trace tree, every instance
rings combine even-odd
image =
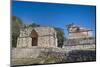
[[[11,25],[12,23],[11,28],[12,32],[11,30],[12,36],[12,47],[16,47],[17,41],[17,39],[20,33],[20,29],[23,24],[20,18],[16,17],[17,16],[12,16],[11,20],[12,19]]]
[[[62,29],[60,28],[53,28],[56,30],[57,34],[58,43],[58,47],[62,47],[63,46],[64,38],[64,33]]]
[[[69,29],[71,28],[72,25],[73,27],[74,23],[73,23],[66,25],[66,26],[69,33]]]
[[[40,27],[40,25],[35,23],[33,23],[28,26],[30,27]]]

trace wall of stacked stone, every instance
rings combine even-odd
[[[38,47],[26,48],[12,48],[11,57],[11,61],[12,65],[21,65],[19,64],[23,65],[24,63],[31,64],[31,62],[27,62],[31,60],[29,59],[32,59],[32,64],[36,64],[34,63],[38,64],[51,63],[58,63],[69,62],[73,62],[77,61],[77,60],[74,60],[76,57],[77,56],[77,59],[81,57],[83,58],[83,54],[84,56],[85,54],[86,58],[84,58],[89,61],[90,60],[95,60],[96,55],[95,52],[95,45],[93,44],[91,45],[83,45],[79,46],[81,45],[75,46],[68,46],[65,48],[42,48]],[[78,61],[86,61],[83,59],[81,59],[79,60]],[[48,60],[52,60],[52,62],[48,62]],[[26,60],[22,62],[19,62],[23,60]],[[87,58],[88,56],[88,59],[86,59]],[[76,52],[73,52],[74,51]]]
[[[32,37],[30,36],[33,30],[35,30],[38,36],[37,40],[38,38],[37,42],[38,40],[37,45],[37,46],[42,47],[57,47],[57,41],[56,32],[54,28],[46,27],[37,27],[33,28],[29,27],[31,28],[26,28],[21,30],[20,32],[20,36],[18,38],[17,43],[17,47],[24,47],[28,48],[29,47],[33,47],[32,44]]]
[[[95,44],[95,38],[91,37],[93,38],[85,38],[73,39],[66,39],[68,40],[64,41],[64,45],[65,47],[68,46],[73,46],[80,45],[84,45],[89,44],[87,45]]]
[[[41,53],[46,53],[46,51],[49,55],[53,55],[56,56],[60,54],[63,56],[63,54],[67,53],[73,50],[95,50],[95,44],[91,45],[83,45],[79,46],[81,45],[75,46],[68,46],[65,48],[41,48],[37,47],[29,48],[13,48],[12,51],[12,55],[11,53],[12,58],[37,58],[40,54]]]
[[[40,36],[42,37],[38,37],[38,46],[41,47],[57,47],[57,42],[57,38],[55,38],[52,36],[42,36],[44,37]],[[54,45],[55,43],[56,45]]]
[[[11,55],[13,60],[13,58],[35,58],[39,55],[40,51],[37,49],[31,49],[27,48],[29,49],[23,48],[13,48],[12,51]]]

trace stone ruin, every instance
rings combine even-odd
[[[20,31],[20,35],[17,40],[17,48],[29,48],[36,47],[40,47],[51,48],[49,47],[57,48],[57,35],[56,37],[57,34],[54,28],[48,27],[28,27],[24,28],[23,30],[23,27]],[[70,24],[68,28],[68,36],[66,41],[64,41],[64,43],[63,47],[66,47],[66,45],[69,46],[83,45],[86,44],[95,44],[95,39],[92,34],[92,30],[91,30],[81,27],[78,26],[73,24]]]
[[[90,34],[91,34],[88,30],[81,28],[78,27],[74,25],[69,28],[69,35],[68,39],[64,42],[63,48],[58,48],[57,45],[57,39],[56,34],[57,34],[55,30],[53,29],[55,28],[47,27],[37,27],[31,28],[33,27],[25,28],[20,30],[20,36],[18,38],[17,44],[17,48],[13,48],[12,51],[11,57],[12,55],[11,64],[13,66],[20,65],[37,64],[55,63],[64,62],[65,59],[66,62],[70,62],[70,60],[67,60],[69,59],[77,56],[80,55],[80,54],[81,51],[82,52],[82,56],[84,55],[87,57],[86,53],[89,54],[86,52],[92,51],[95,52],[95,38],[89,38],[91,37]],[[53,58],[54,59],[50,62],[48,62],[45,60],[51,59]],[[93,55],[97,55],[94,53],[93,54],[90,52],[90,58]],[[85,53],[85,54],[82,51],[87,50]],[[74,52],[72,51],[76,51],[76,52],[76,53]],[[79,60],[80,56],[78,58]],[[95,56],[92,57],[95,58]],[[71,61],[73,60],[75,59],[72,59]],[[78,51],[80,51],[80,52],[77,52]],[[78,53],[79,53],[78,55],[77,53]],[[75,61],[77,61],[76,59]],[[71,53],[73,54],[70,54]]]
[[[71,25],[68,30],[69,33],[68,38],[69,39],[75,39],[84,38],[88,38],[94,36],[92,34],[92,30],[87,29],[82,27],[76,26],[78,25],[71,24]]]
[[[37,27],[31,28],[33,27],[27,27],[29,28],[21,29],[20,32],[20,36],[18,37],[17,44],[17,48],[26,48],[39,47],[47,47],[45,48],[52,47],[57,47],[57,43],[56,30],[55,32],[54,28],[48,27]]]
[[[68,46],[66,47],[71,46],[77,46],[80,45],[78,46],[91,45],[95,45],[95,37],[93,37],[93,36],[92,32],[93,34],[92,30],[87,29],[79,26],[78,25],[70,24],[67,26],[68,28],[68,36],[66,41],[64,41],[64,43],[63,47],[64,47]],[[68,27],[68,26],[69,26],[70,27]]]

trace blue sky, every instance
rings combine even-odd
[[[48,3],[34,2],[27,2],[13,1],[12,6],[12,16],[16,16],[20,18],[21,18],[22,21],[26,24],[36,23],[41,25],[44,26],[50,26],[59,27],[63,29],[64,29],[65,35],[66,37],[67,35],[67,30],[65,25],[66,25],[73,22],[74,24],[78,25],[94,30],[93,33],[95,33],[95,27],[96,15],[95,17],[96,11],[96,7],[94,6],[84,6],[80,5],[64,4],[52,4]]]

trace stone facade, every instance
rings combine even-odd
[[[69,31],[67,40],[64,41],[64,43],[63,48],[67,47],[66,48],[69,46],[79,46],[82,45],[80,46],[85,45],[91,45],[89,46],[94,45],[95,45],[95,37],[93,37],[92,32],[92,30],[87,29],[73,24],[71,24],[68,28],[68,33]]]
[[[56,34],[57,34],[55,30],[53,29],[55,28],[47,27],[36,27],[34,28],[30,27],[23,29],[20,30],[20,36],[18,38],[17,44],[17,48],[12,48],[12,52],[11,57],[12,55],[11,64],[16,66],[17,65],[21,65],[38,64],[55,63],[64,62],[66,59],[66,62],[70,62],[69,58],[70,59],[72,58],[75,57],[75,61],[73,62],[77,61],[76,58],[78,55],[79,53],[79,57],[77,58],[79,61],[80,56],[85,56],[88,57],[88,54],[91,53],[90,54],[89,58],[90,56],[91,58],[93,54],[93,58],[95,58],[94,54],[95,55],[97,54],[93,53],[94,52],[95,52],[96,47],[95,43],[95,39],[94,37],[90,38],[91,37],[90,34],[92,33],[88,33],[87,35],[88,30],[85,30],[85,28],[83,33],[83,28],[81,28],[77,29],[77,26],[71,26],[73,27],[69,28],[69,35],[68,39],[64,42],[64,44],[62,48],[57,47],[57,39]],[[48,60],[47,59],[51,60],[53,57],[53,59],[55,61],[47,62]],[[84,53],[81,51],[85,51],[87,53]],[[92,53],[90,52],[88,51],[92,51],[93,52]],[[73,52],[74,50],[76,52]],[[71,53],[72,51],[72,54],[69,53]],[[80,54],[82,53],[82,55]],[[72,61],[74,59],[71,60]],[[88,52],[90,53],[88,53],[87,52]]]
[[[73,26],[70,26],[69,31],[69,37],[67,38],[72,39],[83,38],[87,38],[92,37],[92,31],[85,28],[80,27],[75,25],[71,25]]]
[[[74,57],[76,58],[79,54],[80,55],[78,58],[79,60],[80,56],[82,56],[86,55],[84,56],[88,57],[88,55],[81,52],[85,51],[87,53],[89,51],[94,51],[95,52],[95,45],[81,45],[83,46],[77,45],[79,46],[67,46],[67,48],[42,48],[34,47],[34,49],[32,48],[13,48],[12,51],[12,55],[11,53],[12,58],[11,60],[11,64],[12,66],[16,65],[14,66],[19,65],[25,65],[36,64],[40,64],[53,63],[64,62],[65,58],[67,63],[68,62],[70,62],[70,60],[67,60],[68,59],[73,58],[74,60],[73,56]],[[90,58],[93,54],[94,55],[96,54],[92,52],[89,52],[90,56],[89,56]],[[47,60],[52,60],[50,61],[45,61]],[[94,57],[96,56],[92,56]],[[76,52],[73,52],[74,51]],[[77,52],[78,51],[80,52]],[[73,54],[70,54],[71,53]]]
[[[36,28],[28,27],[30,28],[21,29],[20,32],[20,36],[18,38],[17,43],[17,47],[22,48],[22,47],[25,48],[31,48],[35,46],[40,47],[48,47],[46,48],[51,47],[57,47],[57,43],[56,30],[55,32],[54,28],[46,27],[34,27]]]

